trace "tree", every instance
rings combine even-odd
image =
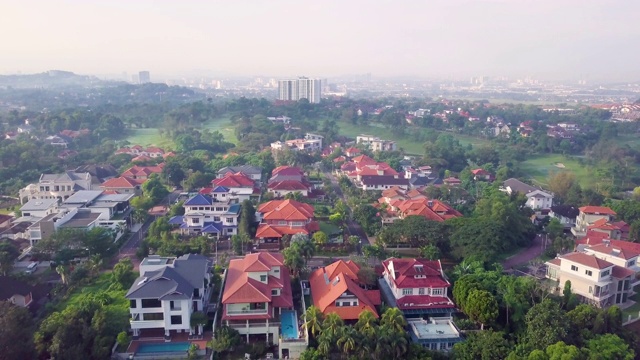
[[[630,349],[628,344],[618,336],[614,334],[603,334],[605,335],[600,335],[593,339],[587,342],[587,348],[588,360],[633,360],[635,357],[635,353],[633,349]]]
[[[334,312],[330,312],[325,318],[322,324],[323,329],[322,330],[323,334],[327,334],[330,338],[337,337],[339,333],[340,328],[345,324],[338,314]]]
[[[430,260],[437,260],[439,259],[441,255],[440,251],[437,246],[430,244],[427,245],[420,248],[420,253],[422,257],[427,259]]]
[[[229,351],[242,342],[240,335],[238,331],[232,328],[225,326],[220,326],[216,331],[215,337],[211,340],[209,344],[211,348],[217,352],[223,353]]]
[[[134,270],[134,266],[129,258],[122,258],[114,267],[111,275],[112,277],[112,282],[119,285],[121,289],[126,289],[130,287],[136,278],[137,276]]]
[[[117,342],[120,347],[123,347],[128,346],[131,341],[131,338],[126,331],[121,331],[117,336]]]
[[[464,360],[484,360],[505,359],[509,353],[510,347],[508,341],[504,338],[502,333],[491,330],[484,331],[470,333],[465,341],[455,344],[453,348],[453,354],[455,359]]]
[[[380,326],[385,326],[395,331],[402,332],[407,323],[400,309],[394,307],[392,308],[388,308],[382,315],[380,322]]]
[[[468,298],[472,291],[482,289],[482,286],[476,275],[470,274],[466,274],[461,277],[455,281],[453,291],[453,295],[456,302],[461,309],[466,312],[467,306],[467,302]]]
[[[549,236],[549,238],[553,240],[562,235],[564,230],[564,227],[560,221],[556,218],[552,218],[549,222],[545,229],[546,231]]]
[[[204,312],[200,311],[196,311],[191,314],[190,323],[190,327],[195,330],[195,334],[200,334],[202,331],[202,326],[206,325],[208,321],[208,317],[207,316]]]
[[[493,295],[487,291],[483,290],[472,290],[469,294],[466,303],[466,307],[465,311],[469,317],[473,320],[481,323],[481,330],[485,329],[483,325],[494,322],[498,315],[498,304]]]
[[[318,231],[313,234],[312,239],[313,243],[317,245],[317,246],[321,246],[327,244],[328,242],[328,238],[327,234],[322,231]]]
[[[577,183],[575,175],[571,172],[564,171],[560,171],[551,174],[548,180],[548,184],[549,188],[554,194],[556,196],[562,199],[566,200],[572,187],[574,187]],[[576,203],[571,205],[577,205]]]
[[[250,238],[253,238],[255,234],[254,224],[255,222],[255,208],[250,200],[243,200],[241,207],[241,211],[240,218],[238,226],[238,231],[240,234],[244,234]]]
[[[298,277],[300,272],[305,266],[305,260],[300,250],[297,246],[293,246],[296,243],[291,243],[293,245],[283,250],[282,252],[284,259],[284,263],[291,271],[295,277]]]
[[[355,328],[361,333],[367,336],[371,336],[375,335],[375,331],[378,324],[378,321],[374,314],[370,311],[367,310],[360,313],[357,323],[355,324]]]
[[[250,238],[245,234],[244,233],[242,234],[237,234],[232,236],[231,238],[231,242],[233,249],[237,256],[238,255],[242,255],[244,252],[244,246],[245,244],[250,242]]]
[[[167,161],[162,169],[161,176],[163,180],[167,183],[171,185],[177,186],[181,184],[181,183],[185,178],[185,174],[179,162],[174,160],[169,160],[171,161]]]
[[[360,225],[363,229],[369,236],[373,236],[381,226],[381,222],[378,216],[378,210],[374,207],[370,205],[358,205],[353,212],[353,217]]]
[[[152,204],[156,204],[163,200],[169,193],[166,187],[161,183],[159,178],[157,174],[152,174],[147,181],[142,184],[143,195],[151,200]]]
[[[13,268],[14,262],[20,254],[19,250],[12,242],[8,241],[0,241],[0,272],[5,277],[9,271]]]
[[[313,305],[312,305],[306,310],[304,315],[305,321],[304,325],[307,329],[314,337],[321,331],[323,318],[324,316],[321,310]]]
[[[95,227],[84,234],[83,238],[83,242],[90,256],[96,255],[104,258],[107,254],[111,245],[113,244],[113,235],[109,233],[107,229],[99,227]]]
[[[68,268],[65,266],[61,264],[62,265],[58,265],[55,270],[60,275],[61,279],[63,285],[66,285],[68,281],[68,277],[67,279],[68,273]]]
[[[35,359],[33,339],[33,322],[32,317],[28,309],[17,306],[7,301],[0,301],[0,360],[27,359]]]
[[[356,332],[354,328],[350,326],[343,326],[340,332],[340,335],[337,341],[337,346],[341,349],[344,354],[348,354],[354,351],[357,347],[356,342],[357,344]]]
[[[556,343],[560,341],[564,341],[568,335],[568,320],[566,315],[561,309],[558,304],[549,299],[546,299],[535,305],[527,312],[525,319],[527,326],[525,336],[527,345],[532,349],[544,349],[548,346]]]

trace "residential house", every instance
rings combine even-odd
[[[273,253],[259,252],[247,255],[241,259],[234,259],[229,262],[222,298],[221,320],[223,324],[236,330],[250,342],[250,336],[263,338],[266,343],[274,343],[279,344],[280,358],[297,358],[309,343],[305,333],[298,323],[299,315],[294,307],[289,269],[285,267],[282,253]]]
[[[53,135],[45,138],[45,139],[50,145],[54,146],[58,146],[63,148],[67,148],[69,144],[69,139],[61,135]]]
[[[514,193],[518,193],[523,195],[528,199],[524,205],[536,211],[546,209],[550,209],[553,204],[553,193],[544,190],[527,184],[515,178],[511,178],[504,181],[500,190],[505,192],[510,195]]]
[[[268,183],[287,180],[303,181],[305,177],[303,170],[297,167],[287,166],[279,166],[273,170],[270,178],[268,181]]]
[[[451,186],[455,187],[460,186],[461,182],[461,180],[457,178],[453,177],[448,177],[443,180],[443,183],[448,186]]]
[[[390,224],[399,219],[403,219],[409,216],[420,216],[433,221],[442,222],[448,219],[462,216],[463,215],[449,205],[437,199],[430,199],[421,191],[414,189],[406,191],[398,187],[394,187],[382,192],[382,196],[378,201],[378,207],[381,208],[381,218],[383,224]]]
[[[600,232],[606,234],[607,238],[617,240],[624,239],[628,239],[629,230],[630,226],[626,222],[622,221],[614,222],[607,221],[606,219],[600,219],[595,221],[595,222],[588,226],[588,231],[596,232]]]
[[[424,259],[390,258],[383,261],[383,275],[379,282],[382,296],[388,306],[400,308],[406,318],[428,316],[449,316],[456,311],[454,302],[447,295],[448,289],[451,285],[444,275],[440,261],[432,261]]]
[[[26,134],[30,134],[31,132],[35,130],[35,128],[29,124],[28,119],[27,121],[26,119],[25,124],[17,126],[17,133],[22,134],[22,133]]]
[[[360,182],[362,190],[369,191],[378,191],[391,188],[395,186],[407,190],[409,187],[409,180],[396,176],[361,176]]]
[[[257,220],[260,221],[255,237],[256,241],[256,247],[260,249],[273,250],[278,251],[280,248],[280,241],[284,235],[293,235],[300,233],[310,235],[314,232],[319,230],[319,225],[314,219],[314,210],[311,205],[293,200],[273,200],[258,206],[258,213],[259,215]]]
[[[284,180],[282,181],[278,181],[270,182],[267,186],[268,192],[273,194],[275,198],[281,198],[289,194],[299,193],[306,198],[310,194],[312,189],[312,185],[306,182],[299,181],[293,180]]]
[[[490,135],[494,136],[495,137],[509,137],[511,131],[510,127],[506,124],[502,123],[498,123],[493,127],[489,129]]]
[[[363,311],[370,311],[376,318],[379,316],[376,307],[381,304],[380,294],[379,290],[368,290],[364,284],[358,279],[359,265],[350,260],[347,261],[339,260],[331,264],[317,269],[312,272],[309,279],[310,289],[313,303],[325,316],[332,312],[338,314],[343,320],[350,321],[356,321]]]
[[[576,224],[571,230],[574,236],[578,237],[586,235],[589,226],[593,225],[596,221],[604,219],[606,222],[610,222],[614,220],[616,214],[613,210],[608,207],[598,206],[585,206],[579,208],[579,214],[576,220]]]
[[[120,176],[122,177],[112,178],[106,181],[99,186],[104,191],[114,192],[120,194],[132,194],[136,196],[140,195],[142,192],[141,186],[145,179],[133,179],[128,177]]]
[[[19,195],[22,205],[32,199],[53,199],[64,200],[79,190],[92,190],[92,176],[88,173],[77,173],[73,171],[68,171],[58,174],[42,174],[37,184],[31,184],[20,190]]]
[[[344,153],[347,157],[352,158],[361,155],[361,150],[355,147],[351,147],[347,149],[346,149]]]
[[[86,165],[80,166],[73,171],[78,172],[88,172],[93,178],[92,182],[100,184],[107,180],[118,176],[118,172],[112,165],[108,164],[96,165],[98,164],[90,164]]]
[[[409,329],[409,334],[412,342],[432,351],[439,351],[446,352],[451,350],[455,344],[464,340],[451,318],[444,318],[432,317],[428,319],[416,318],[408,319],[407,322]]]
[[[155,166],[143,166],[135,165],[122,173],[121,176],[136,180],[146,180],[150,178],[152,174],[161,174],[164,166],[164,162]]]
[[[134,195],[132,194],[106,194],[102,191],[78,191],[66,200],[60,205],[60,209],[65,209],[70,210],[75,208],[82,209],[86,209],[93,213],[99,214],[97,226],[109,229],[114,231],[116,241],[133,222],[131,217],[132,209],[130,206],[130,201]]]
[[[547,268],[546,277],[558,282],[557,292],[570,280],[572,293],[577,295],[584,301],[599,307],[605,307],[616,304],[626,303],[633,290],[631,285],[635,280],[636,271],[630,268],[617,265],[603,258],[608,257],[617,257],[627,262],[633,261],[633,267],[639,254],[619,251],[613,256],[613,251],[609,253],[602,253],[601,246],[586,253],[578,252],[566,254],[546,262]]]
[[[323,137],[320,135],[309,133],[307,133],[304,138],[300,139],[286,140],[285,142],[277,141],[271,144],[271,148],[274,150],[280,150],[289,149],[297,151],[301,151],[312,152],[321,151],[323,147]]]
[[[362,144],[366,146],[373,151],[397,151],[397,145],[395,141],[387,140],[380,139],[379,137],[368,135],[361,134],[356,137],[356,144]]]
[[[185,214],[181,216],[175,216],[169,220],[170,224],[179,225],[182,234],[190,235],[203,234],[215,238],[237,234],[238,220],[241,206],[237,203],[232,202],[230,198],[226,199],[222,197],[219,198],[208,195],[198,194],[185,201],[183,205],[185,210]]]
[[[481,168],[477,168],[479,169],[475,169],[471,170],[471,172],[475,181],[488,181],[490,182],[494,180],[494,176],[488,171]]]
[[[8,276],[0,276],[0,301],[6,301],[20,307],[27,308],[33,303],[33,287],[24,281]]]
[[[254,181],[258,183],[262,182],[262,170],[261,168],[249,165],[242,165],[238,166],[230,166],[221,168],[217,173],[217,178],[224,178],[228,174],[232,174],[241,173],[245,175]]]
[[[43,218],[53,213],[57,213],[58,209],[59,199],[30,199],[27,203],[23,205],[20,209],[22,216],[26,217],[31,216],[39,218]]]
[[[89,135],[92,131],[88,129],[72,130],[66,129],[61,131],[60,131],[59,135],[65,136],[71,139],[74,139],[83,136]]]
[[[6,229],[10,227],[11,225],[11,223],[14,218],[13,216],[4,214],[0,214],[0,229]]]
[[[140,263],[140,276],[135,280],[125,296],[130,302],[130,323],[134,338],[145,337],[145,330],[164,330],[165,341],[171,340],[172,335],[180,333],[203,334],[203,326],[191,327],[191,316],[196,312],[207,312],[208,303],[211,289],[211,280],[210,276],[211,262],[205,257],[201,255],[188,254],[176,258],[170,257],[149,256]]]
[[[61,209],[61,211],[49,215],[37,221],[28,228],[29,234],[30,245],[33,246],[40,240],[49,238],[57,231],[62,228],[67,229],[72,229],[88,231],[98,226],[99,222],[100,213],[92,213],[89,209],[73,208],[71,209]]]
[[[212,188],[218,187],[220,186],[228,189],[231,198],[238,202],[241,202],[245,200],[259,199],[260,195],[260,189],[256,187],[256,182],[243,173],[239,172],[237,173],[226,173],[224,177],[215,179],[212,182]]]
[[[164,158],[165,152],[162,148],[152,146],[145,148],[139,145],[135,145],[131,147],[126,147],[116,150],[115,154],[127,154],[133,156],[145,156],[153,159],[158,158]]]
[[[579,214],[579,210],[573,206],[565,205],[555,205],[550,208],[549,216],[552,218],[558,219],[563,226],[567,230],[575,226],[576,222],[576,219]]]

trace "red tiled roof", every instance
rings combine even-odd
[[[285,180],[279,181],[272,182],[268,184],[268,189],[275,190],[287,190],[291,191],[300,190],[309,190],[310,186],[303,183],[304,182],[293,180]]]
[[[226,175],[222,178],[215,179],[211,182],[216,186],[223,186],[229,188],[244,188],[249,187],[254,188],[254,181],[242,173],[239,172],[234,174],[230,173],[224,174]]]
[[[636,272],[630,269],[619,266],[616,265],[612,270],[611,275],[616,278],[621,279],[623,279],[630,276],[634,276]]]
[[[477,176],[478,175],[487,175],[491,174],[487,171],[483,169],[479,168],[480,169],[475,169],[471,171],[472,174]]]
[[[553,259],[548,261],[548,263],[550,263],[554,265],[559,266],[561,265],[561,259],[557,258],[555,258]]]
[[[256,232],[255,238],[281,238],[285,235],[294,235],[300,233],[309,234],[309,231],[304,227],[275,226],[275,225],[264,224],[260,224]]]
[[[595,256],[579,252],[573,252],[575,253],[570,253],[562,256],[561,259],[564,259],[596,269],[604,269],[613,266],[613,264],[605,260],[599,258]]]
[[[355,157],[351,160],[355,163],[361,165],[374,164],[378,163],[376,161],[366,155],[360,155]]]
[[[600,243],[601,244],[594,245],[587,248],[588,250],[617,257],[627,260],[635,257],[640,256],[640,252],[628,248],[624,249],[618,246],[615,246],[610,244]]]
[[[391,270],[391,265],[393,265],[394,275],[392,278],[397,288],[410,288],[449,287],[450,283],[442,276],[440,261],[432,261],[424,259],[390,258],[382,262],[387,272]],[[415,276],[424,276],[424,278],[415,278]],[[422,270],[417,269],[422,265]]]
[[[272,171],[272,177],[276,175],[277,174],[294,176],[296,175],[303,176],[304,172],[300,169],[296,167],[284,166],[279,166]]]
[[[611,215],[615,216],[616,214],[613,210],[608,207],[598,206],[583,206],[585,207],[580,207],[579,210],[584,213],[592,214],[596,214]]]
[[[121,174],[121,176],[130,177],[134,177],[145,176],[147,177],[154,173],[158,174],[161,173],[164,166],[164,164],[159,164],[155,166],[141,166],[135,165],[127,170]]]
[[[375,308],[375,302],[380,301],[380,296],[379,291],[372,290],[366,291],[358,285],[357,273],[360,269],[354,262],[339,260],[326,267],[317,269],[311,274],[309,279],[313,301],[314,305],[320,309],[325,315],[333,311],[345,320],[356,320],[362,311],[369,310],[377,317],[379,317]],[[349,293],[355,296],[358,300],[358,306],[336,306],[335,303],[344,293]]]
[[[123,176],[119,177],[110,179],[101,184],[101,188],[134,188],[140,184],[139,182],[133,179]]]
[[[285,220],[289,221],[294,220],[302,220],[300,221],[308,220],[313,218],[314,209],[311,205],[292,200],[272,200],[259,206],[258,211],[263,214],[263,218],[267,220]]]

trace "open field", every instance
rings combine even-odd
[[[342,135],[355,138],[357,135],[366,134],[380,137],[381,138],[396,141],[399,147],[404,149],[408,154],[420,155],[424,153],[423,143],[400,137],[393,134],[386,128],[379,126],[361,126],[343,122],[338,122],[339,132]],[[471,144],[473,146],[477,146],[490,143],[488,140],[453,133],[443,132],[451,135],[459,141],[463,145]]]
[[[547,185],[549,175],[554,172],[569,171],[575,174],[576,178],[583,187],[593,187],[595,179],[592,175],[593,169],[588,166],[582,165],[576,160],[570,159],[558,154],[547,155],[532,157],[524,162],[520,163],[521,170],[525,173],[540,185]]]
[[[157,128],[148,128],[144,129],[129,129],[129,136],[125,139],[132,144],[136,144],[144,146],[155,145],[167,149],[174,149],[174,144],[172,140],[168,138],[160,136]],[[220,118],[214,119],[203,124],[202,129],[207,129],[211,131],[218,131],[223,134],[225,140],[234,144],[237,144],[237,140],[234,133],[234,129],[233,125],[230,121],[229,117],[222,117]]]

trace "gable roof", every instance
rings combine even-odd
[[[584,206],[579,208],[580,212],[582,212],[588,214],[596,214],[607,215],[611,215],[615,216],[616,214],[617,213],[608,207],[598,206]]]
[[[159,164],[155,166],[141,166],[135,165],[125,171],[120,175],[127,177],[136,177],[143,176],[147,177],[155,173],[161,173],[164,166],[164,164]]]
[[[398,288],[436,287],[449,287],[450,283],[442,276],[442,269],[440,261],[432,261],[424,259],[394,258],[390,258],[383,261],[383,265],[386,271],[393,269],[394,276],[390,277]],[[417,278],[414,276],[424,276],[424,278]]]
[[[189,206],[208,205],[212,205],[214,200],[210,197],[206,196],[202,194],[198,194],[184,202],[183,206]]]
[[[527,194],[540,189],[525,183],[519,180],[514,178],[511,178],[504,181],[503,185],[506,189],[508,186],[511,190],[511,191],[524,194]]]
[[[108,180],[101,184],[101,188],[135,188],[141,184],[134,179],[122,176],[121,177],[113,178]]]
[[[555,214],[557,214],[561,216],[569,218],[574,219],[579,215],[579,210],[576,208],[572,206],[566,205],[555,205],[551,207],[551,211]]]
[[[593,268],[601,270],[615,265],[605,260],[599,258],[594,255],[591,255],[579,252],[574,252],[572,253],[566,254],[560,257],[561,259],[565,259],[573,262]]]
[[[408,186],[409,182],[407,179],[398,177],[391,175],[384,175],[380,176],[370,175],[365,176],[361,176],[361,183],[367,186],[386,185],[392,186],[395,185],[402,186],[400,185]]]
[[[241,188],[254,187],[254,181],[246,175],[242,173],[226,173],[223,178],[214,179],[212,182],[213,185],[218,186],[223,186],[229,188]]]
[[[295,176],[302,176],[305,174],[304,173],[301,169],[297,167],[285,166],[279,166],[272,171],[272,177],[278,174],[282,175]]]
[[[282,181],[276,181],[268,183],[268,189],[273,190],[287,190],[291,191],[300,190],[309,190],[310,186],[305,185],[302,181],[292,180],[284,180]]]
[[[602,243],[595,245],[591,246],[585,249],[591,251],[612,256],[627,260],[631,259],[635,257],[640,256],[640,252],[628,248],[624,249],[620,247],[612,245],[609,243]]]
[[[237,166],[229,166],[221,168],[217,173],[220,175],[223,175],[230,172],[231,173],[242,173],[248,175],[255,175],[260,174],[262,173],[262,169],[258,167],[250,165],[241,165]]]
[[[293,200],[273,200],[263,204],[258,207],[258,211],[263,214],[263,219],[270,220],[308,220],[313,218],[314,209],[311,205]]]

